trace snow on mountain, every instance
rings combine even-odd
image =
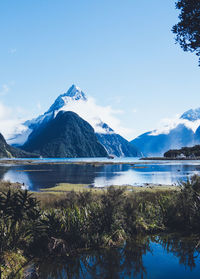
[[[178,116],[172,119],[165,119],[160,123],[160,127],[157,129],[143,134],[131,141],[145,156],[161,156],[165,152],[171,149],[178,149],[184,146],[192,146],[200,143],[200,108],[196,108],[198,109],[193,109],[189,110],[184,113],[179,117]]]
[[[59,96],[58,97],[53,104],[49,109],[47,112],[48,113],[49,113],[53,111],[57,111],[61,109],[65,106],[69,104],[74,102],[75,101],[87,101],[87,99],[83,91],[78,87],[74,85],[72,85],[67,92]]]
[[[55,118],[59,111],[72,111],[78,114],[82,118],[89,122],[95,130],[95,132],[100,133],[113,133],[114,131],[106,124],[101,120],[99,116],[101,113],[103,108],[96,105],[93,99],[91,98],[88,99],[85,94],[80,88],[73,84],[66,93],[62,94],[58,97],[50,108],[42,115],[35,119],[26,122],[25,125],[32,129],[38,125],[43,124],[53,118]],[[107,108],[105,108],[106,113]]]
[[[82,118],[90,124],[94,129],[99,141],[104,146],[108,153],[117,156],[127,156],[131,157],[140,155],[140,152],[125,139],[117,133],[114,129],[110,127],[109,122],[113,126],[120,130],[123,130],[120,124],[120,122],[115,116],[116,112],[110,106],[104,107],[97,105],[96,104],[93,98],[87,98],[85,94],[78,86],[72,85],[66,93],[60,95],[45,113],[32,120],[29,120],[23,123],[23,128],[21,132],[8,139],[9,143],[16,146],[22,146],[29,141],[29,135],[31,138],[32,135],[38,128],[45,127],[45,124],[52,120],[56,118],[56,117],[60,111],[72,111],[78,114]]]
[[[60,95],[55,101],[52,105],[44,114],[39,116],[36,118],[27,121],[21,124],[21,129],[16,133],[7,139],[8,143],[17,146],[23,145],[27,141],[28,137],[35,128],[39,125],[43,125],[53,118],[55,118],[59,111],[63,110],[64,111],[72,111],[78,114],[88,122],[92,125],[96,132],[105,133],[113,133],[114,131],[106,124],[102,122],[98,115],[98,108],[92,99],[87,99],[85,94],[78,86],[72,85],[66,93]]]
[[[200,120],[200,108],[196,108],[198,109],[191,109],[182,114],[183,115],[179,118],[183,119],[188,120],[193,122],[199,120]]]
[[[198,128],[200,125],[200,118],[190,117],[186,118],[187,117],[184,113],[181,117],[177,117],[170,119],[164,119],[160,122],[159,127],[158,129],[152,131],[150,135],[155,136],[161,134],[168,134],[174,129],[180,125],[184,125],[186,128],[190,129],[195,133]],[[183,115],[185,115],[184,117],[183,119]],[[194,120],[189,120],[192,119]]]

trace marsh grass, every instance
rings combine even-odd
[[[44,208],[59,207],[59,205],[66,206],[70,205],[73,200],[77,201],[79,196],[91,196],[95,199],[99,199],[104,194],[106,194],[110,187],[99,188],[90,187],[86,184],[79,184],[59,183],[55,187],[47,188],[43,188],[39,190],[42,192],[33,192],[33,194],[37,199],[40,203],[43,209]],[[153,193],[151,194],[174,192],[180,191],[180,187],[174,186],[157,186],[153,185],[144,187],[134,186],[126,185],[128,186],[122,186],[114,185],[116,186],[111,186],[111,188],[122,190],[125,196],[133,194],[141,193]]]
[[[90,185],[86,184],[81,184],[63,183],[59,183],[55,186],[50,188],[43,188],[39,190],[42,192],[49,192],[53,193],[60,192],[67,192],[72,191],[79,192],[86,191],[90,191],[98,193],[102,193],[103,191],[107,191],[107,189],[111,186],[105,187],[91,187]],[[125,185],[121,186],[117,185],[112,185],[112,187],[114,187],[117,189],[123,189],[128,192],[132,191],[135,192],[141,192],[145,191],[149,192],[166,191],[173,191],[178,190],[180,189],[176,186],[166,185],[156,185],[152,184],[148,186],[139,186]]]
[[[98,194],[90,189],[86,190],[85,185],[78,185],[76,190],[71,191],[71,186],[65,184],[57,185],[57,188],[50,188],[50,190],[38,193],[31,193],[13,187],[7,182],[1,183],[1,189],[7,188],[7,191],[1,191],[0,196],[0,251],[1,269],[4,270],[6,260],[5,255],[10,252],[15,253],[22,250],[22,255],[28,259],[32,257],[43,258],[41,257],[69,256],[80,250],[114,246],[118,245],[128,239],[132,239],[137,235],[142,235],[155,234],[161,232],[171,232],[199,233],[200,229],[200,177],[194,176],[186,182],[182,182],[178,188],[180,190],[173,190],[168,188],[147,188],[146,191],[139,189],[138,191],[123,187],[110,187],[105,190],[98,190]],[[84,191],[78,191],[78,189],[84,189]]]
[[[22,186],[20,183],[16,182],[17,183],[12,183],[9,181],[0,181],[0,192],[7,192],[9,190],[20,190]]]
[[[5,279],[14,278],[18,279],[23,278],[23,270],[22,266],[27,262],[26,258],[23,256],[23,252],[20,250],[16,251],[18,252],[11,252],[9,251],[4,253],[4,265],[0,268],[2,268],[2,274],[1,279]],[[17,277],[16,275],[17,273]]]
[[[45,192],[66,192],[73,191],[78,192],[92,190],[94,189],[90,188],[89,188],[87,184],[76,184],[64,183],[60,183],[58,184],[54,187],[48,188],[44,188],[40,189],[40,191]]]

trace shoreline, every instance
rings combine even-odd
[[[138,167],[134,165],[140,165],[144,164],[147,165],[153,163],[150,161],[178,161],[176,162],[185,161],[200,161],[200,158],[193,159],[189,158],[182,158],[178,159],[174,158],[156,157],[146,157],[138,159],[138,161],[111,161],[113,160],[107,161],[66,161],[65,159],[58,161],[55,160],[58,158],[51,159],[53,160],[51,161],[44,161],[36,159],[0,159],[0,166],[11,165],[58,165],[62,164],[69,165],[67,164],[76,165],[90,165],[94,166],[115,165],[130,165],[136,168]]]
[[[88,165],[113,165],[126,164],[133,165],[137,164],[141,164],[141,162],[113,162],[107,161],[109,162],[103,161],[65,161],[66,160],[60,161],[46,161],[28,160],[24,160],[12,159],[10,160],[5,159],[1,160],[0,161],[0,166],[3,165],[54,165],[65,164],[69,164]]]
[[[153,160],[162,161],[196,161],[200,160],[200,157],[192,158],[175,158],[159,157],[144,157],[139,159],[140,160],[150,160],[155,161]]]
[[[177,185],[169,185],[150,183],[146,183],[139,185],[112,185],[99,187],[95,187],[87,184],[67,183],[58,183],[53,186],[54,187],[45,188],[41,188],[37,191],[34,191],[28,190],[29,192],[37,195],[50,194],[59,195],[64,193],[68,193],[72,191],[76,192],[77,193],[82,192],[86,192],[99,193],[106,192],[110,187],[114,187],[116,189],[124,189],[126,193],[152,192],[173,191],[179,191],[179,186]],[[25,190],[24,185],[19,183],[19,182],[12,183],[12,182],[0,180],[0,192],[10,190],[8,189],[15,190]]]
[[[139,186],[129,185],[114,185],[99,187],[91,187],[88,185],[81,184],[63,183],[58,183],[53,187],[40,189],[40,191],[33,193],[46,194],[56,194],[58,195],[63,193],[67,193],[71,191],[77,192],[85,192],[100,193],[104,191],[106,192],[110,187],[114,187],[116,189],[124,189],[126,193],[131,193],[148,192],[152,192],[173,191],[179,191],[179,189],[178,185],[168,185],[149,183],[143,183],[145,184]]]

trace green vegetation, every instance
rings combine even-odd
[[[27,152],[24,151],[18,148],[13,147],[7,144],[6,140],[5,139],[1,133],[0,134],[0,158],[14,158],[12,157],[19,158],[36,158],[40,156],[38,154],[34,154]]]
[[[25,151],[39,153],[42,157],[51,158],[59,158],[96,157],[107,157],[108,155],[104,147],[99,143],[96,135],[91,125],[75,113],[71,111],[59,111],[55,118],[50,119],[45,125],[41,125],[38,129],[33,130],[25,144],[22,147]]]
[[[48,188],[40,189],[41,191],[48,192],[54,192],[52,193],[61,192],[66,192],[73,191],[78,192],[90,189],[92,190],[92,188],[86,188],[89,186],[86,184],[78,184],[64,183],[60,183],[55,186],[56,187]]]
[[[200,157],[200,145],[196,145],[192,147],[183,147],[180,149],[178,149],[170,150],[164,153],[164,157],[169,158],[181,158],[181,155],[184,158],[195,159],[199,159]]]
[[[144,235],[171,231],[175,232],[182,231],[189,233],[194,232],[199,232],[200,226],[200,177],[194,175],[189,181],[181,183],[179,191],[155,191],[128,191],[121,187],[110,187],[105,191],[101,191],[97,193],[92,191],[78,191],[60,192],[63,194],[55,194],[51,188],[51,193],[37,193],[35,194],[20,190],[15,187],[5,190],[5,184],[0,186],[1,191],[0,196],[0,265],[4,278],[15,278],[11,276],[20,267],[10,268],[8,265],[8,258],[12,257],[13,263],[17,263],[22,267],[25,262],[35,257],[40,258],[59,256],[67,256],[75,254],[86,249],[93,249],[118,245],[126,240],[134,238],[137,235]],[[63,189],[61,184],[57,189]]]
[[[100,188],[94,187],[90,187],[86,184],[79,184],[63,183],[59,183],[55,186],[50,188],[46,188],[40,189],[41,192],[51,194],[60,194],[67,193],[71,191],[78,192],[83,192],[90,191],[90,192],[99,194],[107,191],[108,187],[98,187]],[[133,186],[129,185],[123,186],[114,185],[112,186],[116,189],[123,189],[125,193],[136,192],[150,192],[169,191],[175,191],[179,190],[176,186],[164,185],[158,185],[150,184],[146,186]],[[41,197],[43,195],[37,194],[38,197]]]
[[[17,252],[5,252],[3,256],[4,263],[1,268],[2,268],[2,275],[1,279],[14,278],[18,279],[23,278],[23,265],[26,264],[27,261],[25,257],[23,256],[22,251],[18,250]]]
[[[180,0],[176,2],[176,8],[180,10],[179,21],[180,19],[179,23],[174,26],[172,30],[176,35],[176,42],[178,42],[185,52],[186,51],[195,52],[198,57],[200,56],[200,16],[199,18],[200,12],[200,2],[196,0]],[[200,64],[200,60],[199,58],[199,62]]]

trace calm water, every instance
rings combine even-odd
[[[161,279],[176,278],[187,279],[200,278],[200,249],[198,245],[199,239],[176,238],[172,238],[168,236],[156,237],[152,238],[134,239],[134,241],[127,243],[123,248],[113,248],[109,250],[103,250],[80,255],[74,258],[66,259],[61,259],[57,258],[52,260],[44,261],[36,266],[39,274],[39,278],[44,279],[56,279],[77,278],[93,279],[98,278],[105,279],[145,278],[152,279]]]
[[[0,166],[0,179],[8,180],[12,182],[17,182],[24,183],[28,189],[37,191],[41,188],[46,188],[54,186],[58,183],[76,183],[92,185],[96,187],[100,187],[114,185],[140,185],[148,183],[171,185],[181,180],[185,180],[193,174],[200,174],[200,161],[156,161],[148,162],[146,161],[142,162],[135,159],[127,158],[119,160],[117,165],[95,165],[90,164],[86,165],[67,164],[61,163],[63,159],[58,160],[52,159],[48,159],[42,160],[50,163],[56,161],[60,163],[56,165],[45,164],[43,165],[23,165],[23,159],[21,165]],[[100,159],[82,159],[82,161],[96,161]],[[81,161],[80,159],[71,159],[71,161]],[[135,162],[135,165],[128,164],[131,162]],[[126,164],[122,164],[121,162],[126,162]],[[70,162],[70,159],[65,160]],[[107,160],[105,158],[102,162]]]

